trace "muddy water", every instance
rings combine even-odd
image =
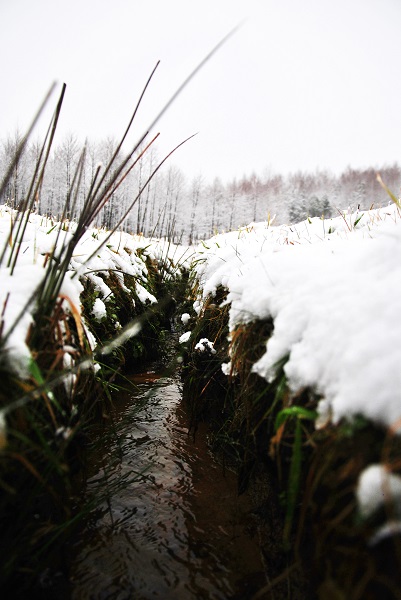
[[[178,382],[172,378],[156,378],[151,372],[136,378],[137,392],[120,400],[116,408],[116,428],[119,435],[105,439],[94,460],[93,473],[88,482],[88,490],[100,483],[110,494],[97,517],[89,522],[75,547],[71,578],[72,600],[123,600],[160,598],[164,600],[241,599],[252,598],[265,583],[256,542],[247,531],[249,520],[247,498],[237,496],[235,475],[215,463],[208,451],[204,432],[199,431],[194,439],[188,435],[188,422],[182,407]]]

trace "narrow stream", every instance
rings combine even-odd
[[[138,391],[120,399],[115,411],[118,435],[105,439],[101,450],[96,455],[87,485],[89,490],[104,480],[104,469],[108,468],[104,490],[111,494],[96,518],[90,519],[73,550],[74,557],[70,579],[73,600],[141,600],[157,598],[178,600],[219,599],[244,600],[252,598],[266,583],[262,570],[256,539],[247,532],[249,502],[244,496],[238,497],[235,475],[214,462],[207,448],[205,431],[198,431],[195,439],[188,435],[188,421],[181,403],[181,393],[178,381],[168,377],[158,378],[152,371],[133,378]]]

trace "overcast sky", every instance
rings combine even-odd
[[[69,132],[76,133],[81,140],[121,136],[147,78],[157,61],[161,61],[139,113],[131,143],[145,130],[164,104],[190,72],[233,27],[243,22],[240,28],[196,76],[157,125],[156,130],[161,132],[160,153],[165,152],[194,132],[200,133],[177,153],[173,161],[190,177],[202,173],[208,180],[218,175],[224,182],[254,171],[262,175],[265,170],[284,173],[319,168],[338,172],[349,165],[354,167],[379,166],[401,160],[401,0],[134,0],[0,0],[0,77],[0,137],[27,126],[52,82],[67,83],[67,90],[57,140]]]

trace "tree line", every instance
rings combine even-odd
[[[326,218],[337,215],[340,209],[364,210],[385,205],[389,199],[377,181],[377,171],[395,195],[400,196],[401,169],[397,163],[379,168],[354,169],[350,167],[339,175],[317,170],[311,173],[299,172],[282,175],[267,170],[261,175],[253,174],[224,183],[217,177],[209,183],[201,174],[190,179],[176,165],[167,163],[155,174],[140,196],[139,193],[160,162],[156,148],[151,148],[137,161],[136,165],[110,197],[109,201],[98,215],[95,225],[109,229],[114,227],[134,199],[138,198],[122,227],[127,231],[151,237],[167,237],[175,242],[192,243],[218,232],[236,229],[253,221],[275,220],[275,224],[298,222],[308,217],[322,216]],[[75,135],[69,134],[51,151],[42,185],[36,203],[37,212],[59,220],[67,204],[67,217],[73,220],[81,210],[92,181],[101,164],[107,164],[117,147],[117,142],[109,137],[99,142],[88,142],[80,172],[80,186],[72,204],[70,192],[78,163],[82,159],[81,146]],[[20,206],[27,192],[41,149],[40,142],[30,142],[14,166],[12,176],[0,200],[14,208]],[[0,140],[0,182],[6,172],[23,137],[17,133]]]

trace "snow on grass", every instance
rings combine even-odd
[[[287,358],[284,369],[290,389],[294,394],[308,387],[319,395],[317,427],[323,427],[329,423],[338,424],[341,419],[351,420],[358,414],[397,433],[401,432],[401,221],[398,207],[393,205],[386,208],[358,213],[343,214],[333,220],[309,219],[294,226],[271,227],[259,222],[237,231],[215,236],[198,247],[194,265],[201,292],[194,305],[195,314],[201,314],[204,299],[223,285],[228,291],[226,302],[229,306],[229,329],[231,333],[239,325],[272,318],[274,328],[263,355],[253,366],[253,370],[268,381],[274,379],[277,362]],[[357,491],[357,499],[362,516],[368,516],[383,500],[383,466],[369,466],[362,472]],[[400,477],[387,475],[387,487],[393,500],[401,497]],[[380,538],[400,529],[398,521],[395,530],[388,524],[376,534]],[[231,371],[230,363],[221,366],[227,376]]]
[[[191,336],[191,331],[186,331],[188,332],[184,332],[179,338],[179,343],[183,344],[187,342],[188,342]]]
[[[206,338],[202,338],[195,346],[195,351],[208,354],[208,353],[212,354],[216,354],[216,350],[214,348],[214,344]]]
[[[43,276],[41,267],[37,265],[23,265],[17,268],[13,276],[10,275],[9,269],[0,268],[0,308],[3,314],[1,319],[2,329],[2,337],[7,339],[6,347],[8,354],[9,363],[14,372],[22,376],[27,374],[30,357],[30,352],[25,342],[29,328],[33,322],[32,313],[32,304],[26,304]],[[18,323],[13,328],[14,322]]]
[[[181,316],[181,323],[182,321],[183,325],[187,325],[190,320],[191,317],[190,316],[188,313],[183,313]]]
[[[10,238],[11,222],[22,216],[6,206],[0,206],[0,250],[8,243],[8,250],[0,270],[0,320],[2,331],[1,335],[9,360],[10,368],[22,377],[27,376],[30,354],[26,341],[29,328],[33,322],[33,313],[35,309],[34,293],[45,276],[45,263],[55,248],[55,256],[61,251],[62,245],[70,240],[75,223],[61,224],[39,215],[31,214],[20,248],[17,263],[12,275],[9,268],[5,267],[10,250],[15,241]],[[90,228],[85,233],[75,248],[71,262],[60,291],[68,300],[65,304],[68,311],[68,304],[72,303],[77,314],[81,312],[80,298],[83,288],[77,275],[87,277],[91,280],[98,295],[93,308],[93,316],[100,321],[106,314],[106,304],[112,297],[111,289],[97,273],[112,270],[124,285],[123,273],[133,276],[138,297],[144,304],[157,302],[156,298],[146,288],[148,271],[145,262],[147,255],[156,261],[170,260],[173,253],[178,256],[186,250],[169,243],[168,248],[158,240],[153,240],[116,231],[104,245],[108,232],[102,229]]]
[[[366,518],[370,517],[380,508],[385,504],[391,504],[396,509],[397,517],[401,517],[401,477],[391,473],[382,465],[374,464],[366,468],[359,478],[356,494],[358,499],[359,507],[362,516]]]
[[[273,319],[274,331],[267,343],[265,353],[252,369],[269,381],[274,378],[276,363],[288,355],[285,371],[291,389],[294,393],[306,387],[314,389],[320,396],[318,426],[330,421],[336,424],[343,418],[351,418],[358,414],[388,427],[401,420],[401,318],[401,221],[395,205],[384,209],[340,216],[331,220],[309,219],[295,226],[267,227],[263,224],[253,224],[239,231],[219,235],[199,246],[196,258],[198,262],[195,268],[203,291],[194,308],[198,313],[204,299],[221,285],[229,290],[226,302],[230,305],[229,326],[231,332],[238,325],[269,318]]]
[[[92,314],[97,321],[100,321],[107,316],[106,306],[104,302],[99,298],[96,298],[92,310]]]
[[[284,369],[291,392],[297,393],[307,386],[319,394],[317,428],[361,415],[379,425],[401,433],[401,218],[396,205],[385,208],[358,213],[343,214],[333,219],[309,219],[294,226],[273,227],[262,223],[254,223],[238,231],[215,236],[198,247],[194,265],[201,292],[194,305],[194,311],[200,315],[204,299],[221,285],[229,291],[225,302],[229,305],[229,331],[233,332],[238,325],[271,318],[275,327],[263,355],[253,366],[253,371],[270,382],[274,377],[277,363],[288,356]],[[369,515],[383,500],[382,465],[369,466],[362,472],[357,491],[357,498],[362,516]],[[387,475],[391,496],[401,497],[400,477]],[[230,364],[222,364],[224,374],[230,374]]]

